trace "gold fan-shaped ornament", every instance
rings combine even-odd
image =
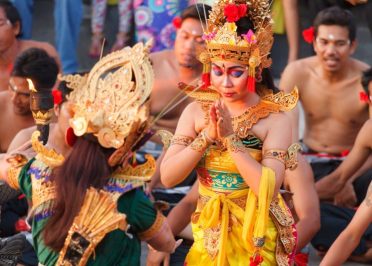
[[[126,215],[118,212],[115,197],[110,193],[101,190],[99,191],[93,188],[89,188],[85,196],[84,202],[78,215],[74,219],[73,224],[70,229],[63,248],[61,251],[56,265],[81,266],[86,265],[95,248],[105,236],[108,233],[119,228],[124,231],[127,229]]]

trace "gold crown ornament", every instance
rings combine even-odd
[[[258,70],[270,67],[272,62],[269,56],[273,42],[272,21],[270,14],[270,4],[268,0],[218,0],[212,8],[204,33],[203,37],[206,42],[206,51],[202,52],[199,58],[204,66],[202,80],[204,84],[204,88],[210,86],[210,80],[209,75],[211,62],[216,61],[229,61],[240,64],[247,65],[249,71],[248,86],[248,91],[255,91],[255,74]],[[250,29],[245,33],[239,35],[237,31],[237,22],[246,16],[253,24],[254,30]]]
[[[73,116],[70,120],[70,124],[76,136],[82,136],[86,134],[91,134],[96,137],[100,145],[106,148],[114,148],[122,155],[129,151],[139,140],[149,126],[149,104],[148,100],[152,89],[154,76],[151,64],[148,57],[151,45],[151,43],[142,44],[138,43],[133,48],[127,47],[119,51],[110,54],[104,57],[95,65],[87,76],[71,75],[59,77],[73,90],[69,96],[69,102],[72,103]],[[109,161],[110,165],[118,163],[123,158],[116,153],[114,161]]]

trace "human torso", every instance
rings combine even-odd
[[[25,116],[15,115],[13,109],[10,97],[8,92],[0,92],[0,101],[2,105],[1,108],[3,110],[1,114],[0,133],[0,148],[3,153],[7,151],[10,144],[13,139],[18,132],[23,129],[34,125],[34,121],[32,115]]]
[[[307,78],[299,84],[301,102],[304,109],[305,117],[305,126],[304,143],[311,149],[318,152],[334,153],[337,154],[351,148],[358,132],[363,124],[368,118],[368,105],[359,101],[359,93],[362,89],[360,82],[360,71],[355,71],[343,79],[332,83],[322,79],[316,67],[314,62],[310,61],[304,68],[307,72]]]
[[[153,55],[155,78],[153,91],[151,95],[151,113],[155,118],[165,112],[166,112],[161,118],[157,120],[155,126],[159,129],[164,129],[174,133],[180,116],[185,107],[192,101],[186,97],[185,99],[186,94],[182,93],[178,87],[178,82],[183,82],[188,84],[194,82],[198,75],[188,76],[186,77],[179,73],[178,68],[178,64],[172,51],[164,51]],[[184,100],[180,102],[181,98]]]

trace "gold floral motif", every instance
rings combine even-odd
[[[9,169],[8,170],[7,182],[10,187],[17,190],[19,189],[19,185],[18,178],[19,180],[19,175],[23,167],[28,161],[28,160],[25,155],[19,154],[12,154],[11,157],[7,158],[6,160],[10,165]]]
[[[231,134],[224,139],[224,147],[228,150],[233,153],[242,152],[246,152],[247,150],[246,148],[239,137],[237,135],[233,134]]]
[[[149,181],[155,172],[156,168],[156,161],[152,155],[147,154],[145,155],[146,161],[146,162],[142,164],[136,166],[128,165],[124,168],[120,168],[114,172],[114,174],[115,178],[129,180]]]
[[[199,134],[194,140],[191,144],[190,147],[192,149],[198,152],[204,152],[207,147],[209,146],[208,142],[203,134]]]
[[[43,162],[47,165],[52,168],[62,165],[64,161],[64,157],[53,149],[49,149],[44,146],[39,140],[40,133],[39,131],[35,131],[32,135],[31,139],[32,143],[32,146],[35,152],[37,153],[36,158],[37,159]]]
[[[112,199],[112,194],[104,191],[99,191],[91,187],[86,193],[83,204],[79,213],[74,219],[73,224],[69,231],[63,247],[61,251],[56,265],[72,265],[71,263],[78,259],[78,263],[73,265],[81,266],[86,264],[89,258],[94,251],[95,248],[105,236],[108,233],[119,228],[124,231],[127,229],[126,215],[118,212],[116,201]],[[71,251],[74,251],[74,256],[70,258]]]
[[[264,152],[263,159],[274,159],[279,161],[284,164],[286,163],[287,153],[287,151],[285,150],[272,149]]]
[[[219,246],[221,231],[221,226],[220,223],[217,227],[209,228],[203,230],[204,238],[204,246],[207,252],[211,259],[212,260],[214,260],[217,255],[219,250]]]
[[[296,245],[296,239],[293,233],[294,227],[293,229],[294,222],[294,218],[290,215],[288,210],[284,211],[278,203],[278,199],[274,199],[276,200],[273,200],[270,206],[270,215],[278,231],[280,242],[283,246],[284,249],[287,254],[289,254],[293,252]]]
[[[177,145],[188,146],[193,142],[194,138],[190,137],[191,136],[178,135],[174,135],[171,141],[171,144],[169,145]]]
[[[286,169],[288,169],[293,170],[297,168],[298,162],[298,157],[297,159],[298,154],[301,150],[302,149],[300,144],[296,143],[293,143],[288,149],[286,161]]]
[[[290,93],[286,93],[283,91],[273,94],[274,93],[266,94],[266,95],[262,97],[262,100],[271,102],[278,105],[280,107],[280,111],[289,111],[296,107],[299,97],[298,87],[295,87],[294,88]]]
[[[151,227],[145,231],[138,234],[139,238],[143,241],[146,241],[151,239],[162,230],[163,227],[165,222],[166,222],[166,219],[163,214],[159,211],[157,211],[156,219],[155,220]]]

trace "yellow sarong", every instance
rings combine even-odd
[[[243,240],[243,228],[245,213],[244,206],[250,189],[240,190],[229,194],[217,193],[199,183],[199,188],[200,198],[198,203],[198,207],[193,217],[193,221],[192,225],[194,238],[194,243],[187,256],[185,265],[191,266],[204,265],[233,265],[231,266],[249,265],[250,257],[254,254],[255,250],[251,243]],[[268,218],[265,237],[265,243],[260,253],[264,260],[261,264],[262,266],[269,265],[276,265],[275,254],[277,235],[277,230],[271,218]]]

